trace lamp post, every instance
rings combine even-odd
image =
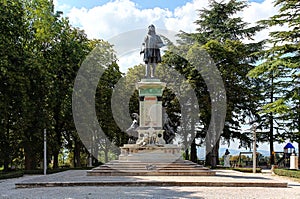
[[[44,129],[44,169],[43,167],[44,171],[44,175],[48,174],[47,173],[47,141],[46,136],[47,138],[46,129]]]
[[[256,173],[256,126],[257,128],[256,124],[253,124],[252,128],[253,136],[253,173]]]

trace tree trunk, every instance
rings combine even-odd
[[[274,143],[273,145],[274,139],[274,131],[273,133],[274,125],[274,120],[273,115],[274,114],[270,113],[270,131],[269,136],[270,152],[270,164],[273,165],[275,164],[274,151]],[[273,85],[273,76],[272,74],[271,83],[271,93],[270,100],[271,98],[271,103],[273,103],[274,99],[273,101],[274,96]]]
[[[60,122],[60,117],[59,119],[60,114],[60,110],[61,104],[59,101],[56,107],[54,115],[54,119],[56,122],[54,130],[55,136],[55,142],[53,152],[53,168],[58,168],[59,164],[58,158],[60,150],[62,145],[61,141],[62,135],[62,124]]]
[[[300,167],[300,141],[298,141],[298,167]]]
[[[99,160],[96,158],[92,156],[92,166],[99,166]]]
[[[93,166],[98,166],[99,164],[98,158],[99,152],[99,148],[98,150],[97,144],[94,148],[92,158]]]
[[[191,144],[191,155],[190,160],[193,162],[197,163],[197,150],[196,146],[195,139],[194,139]]]
[[[6,145],[6,147],[4,149],[3,153],[5,154],[4,157],[3,163],[4,169],[4,171],[8,171],[9,169],[10,156],[9,151],[10,145],[8,139],[9,141],[9,131],[10,133],[9,121],[7,124],[6,134],[4,139],[5,141],[4,140],[4,145]]]
[[[76,140],[75,139],[74,154],[74,167],[81,167],[80,152],[80,143]]]
[[[4,160],[3,167],[4,165],[4,171],[8,171],[9,169],[9,161],[6,160],[8,159]]]
[[[105,148],[104,153],[105,159],[105,163],[109,162],[108,161],[108,148]]]
[[[273,165],[275,164],[274,151],[274,146],[273,142],[274,144],[273,126],[273,115],[271,112],[270,121],[270,132],[269,136],[270,152],[270,164]]]
[[[188,147],[185,151],[185,160],[189,160],[189,150]]]
[[[58,164],[58,160],[59,152],[58,151],[54,151],[53,154],[53,169],[55,169],[59,167]]]
[[[25,146],[24,148],[25,164],[25,170],[31,170],[35,169],[36,165],[35,161],[34,160],[34,156],[35,158],[34,154],[33,154],[31,149],[30,146]]]
[[[219,163],[219,157],[218,159],[219,153],[219,147],[220,139],[218,139],[218,140],[212,148],[211,151],[206,151],[206,166],[212,166],[210,167],[215,168]]]

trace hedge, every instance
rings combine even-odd
[[[237,168],[233,168],[233,170],[242,172],[251,173],[253,172],[253,168],[243,168],[235,167]],[[256,168],[256,173],[261,173],[262,169],[260,168]]]
[[[26,170],[12,171],[6,172],[0,171],[0,179],[5,179],[21,177],[25,174],[30,175],[43,175],[44,173],[43,169],[36,169],[34,170]],[[93,168],[94,167],[81,167],[79,168],[65,168],[51,169],[47,169],[47,174],[51,174],[65,171],[70,170],[89,170]]]
[[[300,179],[300,170],[296,170],[280,169],[274,169],[274,173],[277,175],[281,176],[285,176],[289,177],[298,178]]]
[[[0,172],[0,179],[5,179],[14,178],[21,177],[25,174],[24,173],[23,171],[12,171],[10,172]]]

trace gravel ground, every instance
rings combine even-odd
[[[33,199],[55,199],[53,198],[62,199],[100,199],[122,198],[126,199],[139,198],[206,198],[215,198],[260,198],[267,199],[265,198],[300,199],[300,183],[287,178],[280,177],[269,174],[264,174],[265,177],[273,179],[275,181],[288,182],[288,188],[248,187],[200,187],[194,186],[178,187],[158,187],[154,186],[142,187],[128,187],[124,186],[104,187],[80,186],[76,187],[58,187],[36,188],[15,189],[15,183],[35,181],[39,181],[46,176],[25,176],[20,178],[4,180],[0,180],[0,199],[26,199],[24,198]],[[62,180],[63,174],[54,174],[47,176],[51,179],[58,178],[57,181]],[[73,177],[78,174],[80,178],[80,173],[73,172]],[[69,180],[67,178],[63,181]]]

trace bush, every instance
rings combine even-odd
[[[0,172],[0,179],[6,179],[13,178],[22,177],[24,175],[23,171],[13,171],[9,172]]]
[[[251,173],[253,172],[253,168],[237,168],[239,167],[233,169],[233,170],[242,172]],[[262,169],[260,168],[256,168],[256,173],[261,173]]]
[[[276,175],[283,176],[291,177],[300,179],[300,170],[296,170],[280,169],[274,169],[274,172]]]

